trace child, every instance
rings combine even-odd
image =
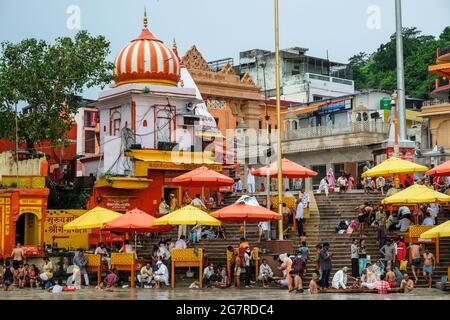
[[[315,271],[312,275],[312,278],[309,285],[310,293],[310,294],[314,295],[318,294],[318,287],[317,285],[318,275]]]
[[[36,272],[33,266],[35,266],[33,265],[31,266],[29,266],[27,271],[26,278],[29,283],[29,284],[31,288],[36,287],[37,289],[38,285],[36,279]]]
[[[17,271],[17,279],[19,288],[25,288],[26,280],[26,270],[23,264],[21,262]]]
[[[11,291],[12,289],[12,285],[14,281],[14,270],[12,266],[11,268],[10,261],[6,261],[6,266],[4,271],[3,278],[4,291]]]
[[[116,269],[113,269],[105,278],[103,283],[105,287],[106,291],[113,291],[113,289],[112,289],[116,284],[118,280],[117,271]]]

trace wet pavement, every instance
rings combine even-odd
[[[257,288],[243,289],[233,289],[235,288],[223,289],[212,288],[204,289],[190,289],[186,288],[166,289],[128,289],[117,288],[112,292],[97,290],[93,288],[84,288],[74,292],[50,293],[41,289],[22,289],[14,288],[11,292],[0,291],[0,300],[78,300],[266,300],[270,297],[271,300],[450,300],[450,293],[435,289],[427,289],[419,288],[410,293],[406,294],[394,293],[385,295],[381,295],[372,293],[354,294],[340,294],[330,293],[313,296],[308,293],[290,293],[284,289],[261,289]]]

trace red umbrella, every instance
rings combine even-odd
[[[237,223],[245,221],[246,222],[252,222],[271,221],[278,220],[282,219],[282,215],[278,213],[260,206],[253,205],[249,205],[244,203],[235,203],[211,213],[212,216],[222,221],[227,222],[235,222]]]
[[[215,171],[206,167],[200,167],[191,171],[181,175],[173,179],[172,182],[177,185],[195,187],[215,187],[233,185],[234,181],[233,179]]]
[[[431,169],[426,172],[426,175],[431,176],[450,176],[450,160],[438,166]]]
[[[127,212],[123,215],[115,219],[104,225],[103,229],[107,229],[119,232],[156,232],[154,233],[168,231],[172,228],[169,226],[159,226],[153,224],[153,222],[156,218],[138,209],[134,209]]]
[[[241,198],[243,201],[238,200],[238,202],[216,211],[210,214],[214,217],[222,221],[227,222],[244,222],[244,238],[245,236],[245,223],[250,222],[273,221],[282,219],[282,215],[278,213],[257,205],[257,200],[254,198],[249,198],[245,199]],[[246,203],[247,200],[250,203]]]
[[[282,161],[282,176],[286,178],[307,178],[316,176],[317,172],[304,167],[288,159],[284,158]],[[278,173],[278,163],[274,161],[267,169],[267,166],[256,169],[251,171],[252,175],[257,176],[265,176],[269,175],[271,177],[276,177]]]

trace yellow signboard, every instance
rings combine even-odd
[[[42,205],[42,199],[36,199],[30,198],[32,199],[23,198],[25,199],[20,199],[20,205]]]
[[[87,230],[64,230],[63,225],[70,222],[86,212],[86,210],[48,210],[44,228],[44,240],[46,244],[51,244],[56,241],[58,248],[77,249],[81,248],[88,249],[89,235]]]

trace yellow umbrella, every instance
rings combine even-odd
[[[82,215],[76,219],[64,225],[64,229],[67,230],[82,229],[101,228],[105,224],[123,215],[120,213],[100,207],[95,207]]]
[[[362,174],[362,177],[391,176],[390,175],[405,173],[424,172],[428,170],[427,166],[423,166],[409,161],[394,157],[391,157],[369,170]]]
[[[433,238],[450,237],[450,220],[446,221],[446,222],[439,225],[425,232],[420,235],[420,238]]]
[[[155,225],[193,225],[200,224],[198,225],[216,226],[220,226],[221,222],[204,211],[200,209],[190,205],[189,205],[170,213],[153,221]]]
[[[382,200],[382,204],[410,204],[433,203],[443,203],[450,202],[450,196],[436,191],[424,185],[420,185],[416,184],[401,191],[393,195]]]

